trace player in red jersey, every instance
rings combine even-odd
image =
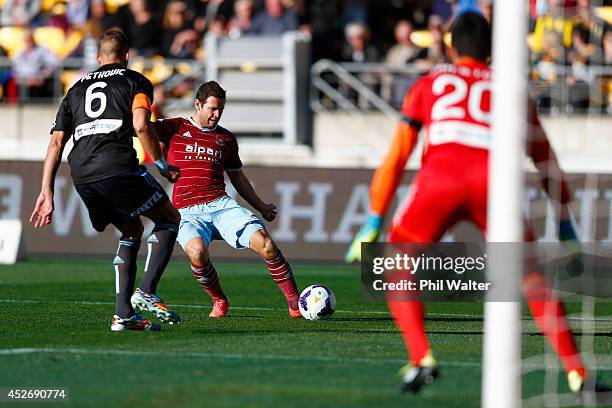
[[[213,300],[213,309],[208,317],[217,318],[225,316],[229,307],[227,299],[221,287],[217,274],[209,256],[208,248],[212,239],[222,239],[236,249],[250,248],[264,259],[271,276],[277,284],[287,300],[290,316],[296,318],[301,317],[298,305],[299,294],[290,266],[266,230],[261,220],[228,196],[225,190],[224,173],[226,173],[236,191],[268,221],[274,220],[276,213],[275,205],[264,202],[257,194],[243,171],[236,138],[230,131],[218,125],[225,106],[226,92],[218,83],[212,81],[202,84],[198,89],[195,102],[196,113],[191,117],[166,119],[156,122],[155,126],[162,142],[168,147],[168,162],[181,169],[181,177],[174,186],[172,201],[181,214],[181,221],[177,240],[182,246],[190,261],[193,275]]]
[[[486,220],[489,148],[491,141],[490,124],[491,72],[486,62],[490,56],[491,34],[487,21],[479,14],[468,12],[459,16],[452,29],[454,64],[438,67],[417,81],[406,96],[402,109],[403,119],[399,124],[390,152],[375,173],[371,186],[371,202],[367,221],[351,245],[345,259],[349,262],[360,259],[360,242],[372,242],[377,239],[383,216],[387,211],[402,176],[406,162],[416,143],[419,130],[423,125],[427,129],[421,168],[414,180],[412,192],[395,214],[389,235],[390,242],[437,242],[448,229],[461,220],[473,221],[485,234]],[[563,306],[549,289],[541,275],[530,274],[524,280],[525,293],[532,313],[537,323],[561,359],[566,371],[570,388],[575,392],[582,389],[586,374],[565,315]],[[431,383],[438,376],[438,368],[428,341],[424,324],[424,307],[421,301],[399,301],[389,298],[388,305],[402,333],[411,363],[405,367],[400,390],[417,392],[422,385]],[[576,239],[569,217],[567,204],[570,199],[569,188],[538,119],[534,105],[530,104],[529,115],[530,133],[528,151],[541,176],[543,185],[551,199],[556,200],[560,210],[560,234],[562,239]],[[550,301],[541,301],[534,298],[534,292],[538,292],[538,297]]]

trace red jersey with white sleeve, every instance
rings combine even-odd
[[[168,151],[168,162],[172,165],[179,167],[182,174],[174,185],[172,201],[176,209],[210,202],[227,195],[225,189],[224,172],[238,171],[242,169],[242,164],[239,155],[236,137],[228,130],[220,126],[210,129],[201,127],[191,118],[177,118],[158,120],[154,125],[160,139],[165,145]]]

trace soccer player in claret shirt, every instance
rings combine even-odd
[[[154,123],[160,139],[167,146],[169,162],[180,168],[182,177],[173,187],[173,202],[181,214],[178,241],[189,258],[193,275],[213,301],[213,308],[209,317],[220,318],[226,315],[229,307],[228,301],[221,287],[217,273],[210,259],[208,248],[212,239],[223,239],[231,246],[237,249],[249,248],[261,256],[264,260],[271,276],[287,299],[290,317],[301,318],[298,305],[299,293],[290,266],[266,230],[262,221],[247,209],[242,207],[225,192],[224,172],[236,190],[249,204],[259,211],[266,221],[272,221],[276,215],[276,206],[266,203],[258,196],[242,169],[236,137],[229,131],[218,124],[225,106],[226,92],[216,81],[210,81],[201,85],[197,91],[195,102],[195,113],[192,117],[165,119]]]
[[[417,140],[419,129],[424,125],[427,131],[421,168],[413,181],[412,191],[395,215],[388,238],[392,242],[436,242],[454,225],[463,219],[475,223],[485,234],[486,220],[489,147],[491,142],[490,127],[491,71],[487,64],[491,46],[490,24],[479,14],[467,12],[460,15],[452,27],[453,65],[439,66],[417,81],[406,96],[402,109],[403,119],[398,125],[390,151],[374,175],[371,185],[371,200],[368,219],[356,236],[346,255],[348,263],[361,258],[360,242],[372,242],[377,239],[381,224],[403,174],[406,162]],[[586,374],[562,306],[539,273],[525,276],[523,287],[532,313],[537,323],[560,358],[566,371],[570,389],[575,392],[581,391],[585,382]],[[404,368],[400,390],[417,392],[423,384],[430,384],[438,375],[438,367],[427,338],[424,322],[424,304],[420,301],[399,301],[388,293],[388,306],[402,333],[411,363]],[[570,198],[569,188],[538,119],[534,105],[530,102],[528,119],[531,130],[527,150],[540,174],[543,186],[552,200],[557,202],[560,215],[560,239],[565,240],[576,240],[567,205]],[[534,239],[528,228],[528,239]]]
[[[101,39],[98,54],[99,69],[81,78],[68,92],[61,104],[51,131],[52,135],[44,163],[42,187],[30,220],[38,229],[50,223],[54,209],[53,198],[55,177],[60,164],[63,150],[71,136],[74,144],[68,158],[75,187],[87,207],[93,227],[101,232],[111,223],[122,233],[113,263],[116,275],[116,300],[115,313],[111,323],[111,330],[160,330],[160,325],[143,319],[139,313],[144,310],[155,313],[160,320],[170,323],[180,322],[180,317],[166,306],[156,294],[157,285],[169,261],[176,239],[180,216],[159,184],[138,162],[132,140],[135,133],[156,164],[162,176],[175,183],[181,171],[168,163],[162,154],[157,136],[149,119],[153,92],[152,83],[142,75],[126,68],[128,61],[128,40],[120,30],[108,30]],[[142,214],[156,224],[147,241],[148,252],[144,275],[140,285],[134,293],[137,256],[144,228],[140,218]]]

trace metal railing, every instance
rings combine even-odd
[[[414,65],[395,66],[377,63],[340,63],[329,60],[320,60],[311,67],[311,107],[315,112],[340,111],[351,113],[364,113],[379,112],[394,118],[398,116],[404,96],[416,80],[427,71],[422,66]],[[536,101],[541,112],[554,115],[567,114],[612,114],[612,66],[567,66],[557,65],[548,67],[550,78],[537,77],[541,67],[535,65],[530,68],[530,94]]]

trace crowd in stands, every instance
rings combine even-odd
[[[54,68],[65,58],[82,58],[90,63],[86,68],[95,68],[95,53],[97,41],[105,30],[111,27],[121,27],[131,41],[131,57],[198,60],[205,61],[206,57],[204,38],[207,33],[234,38],[244,36],[279,35],[285,32],[297,30],[311,34],[313,60],[327,58],[342,62],[385,63],[395,67],[413,63],[424,72],[436,64],[448,61],[445,34],[452,23],[457,0],[121,0],[0,0],[1,7],[0,20],[0,55],[10,57],[12,68],[0,70],[0,79],[5,96],[21,92],[33,97],[53,94]],[[612,32],[605,21],[597,15],[595,6],[607,6],[608,0],[565,0],[529,0],[531,19],[528,40],[535,92],[541,106],[552,105],[554,100],[564,96],[556,95],[554,89],[571,88],[568,106],[578,109],[594,104],[592,87],[599,87],[604,95],[608,95],[609,78],[604,75],[594,75],[588,66],[612,66]],[[415,79],[400,76],[382,79],[381,92],[386,92],[395,103]],[[489,20],[492,13],[492,0],[473,0]]]
[[[612,90],[611,76],[605,71],[598,74],[589,67],[594,66],[612,68],[612,27],[597,12],[594,1],[586,0],[531,0],[532,29],[528,41],[531,52],[532,78],[535,82],[534,91],[540,106],[562,109],[567,111],[584,110],[590,107],[611,107],[608,99]],[[608,6],[607,2],[597,2],[597,6],[601,4]]]

